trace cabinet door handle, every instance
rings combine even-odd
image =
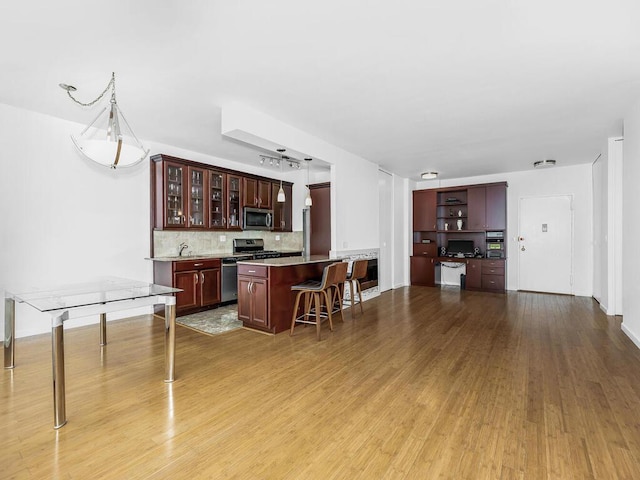
[[[250,295],[252,293],[251,288],[252,286],[252,282],[249,282],[247,286],[248,294]]]
[[[222,219],[223,225],[226,225],[226,217],[223,217]]]
[[[202,266],[204,264],[202,263],[198,263],[194,264],[194,267]]]
[[[201,284],[204,284],[205,282],[204,272],[203,274],[202,272],[200,273],[201,279]]]
[[[198,283],[198,274],[196,273],[194,273],[194,284],[197,285]]]

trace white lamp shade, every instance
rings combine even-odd
[[[90,139],[80,136],[78,137],[71,135],[72,140],[77,149],[87,158],[97,163],[106,167],[115,168],[131,167],[141,162],[148,155],[149,151],[139,147],[122,142],[120,153],[117,166],[114,165],[117,153],[118,145],[118,141],[109,141],[106,139]]]
[[[286,198],[285,193],[281,185],[277,195],[277,201],[281,203],[286,201]]]

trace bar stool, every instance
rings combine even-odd
[[[346,280],[349,284],[350,291],[351,313],[353,319],[355,316],[354,309],[354,300],[356,289],[357,289],[359,300],[355,303],[360,304],[361,313],[363,313],[362,298],[362,294],[360,280],[361,279],[366,277],[368,264],[368,260],[357,260],[353,262],[351,271]]]
[[[292,291],[297,292],[292,317],[290,335],[293,335],[296,322],[316,325],[317,337],[319,341],[321,338],[320,331],[322,318],[328,318],[331,332],[333,331],[332,316],[332,308],[328,307],[326,313],[322,312],[322,300],[324,300],[326,306],[330,306],[329,296],[328,291],[333,284],[337,264],[332,264],[324,267],[322,279],[319,282],[315,280],[308,280],[300,284],[291,287]],[[297,312],[302,294],[305,294],[305,305],[304,312],[301,316],[297,316]],[[313,302],[315,308],[311,308]]]

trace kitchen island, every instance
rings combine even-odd
[[[244,326],[273,334],[281,332],[290,328],[295,294],[291,291],[291,287],[310,279],[321,279],[324,267],[340,260],[323,255],[305,257],[301,256],[293,257],[238,261],[238,318],[242,321]]]

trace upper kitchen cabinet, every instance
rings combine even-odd
[[[156,226],[160,226],[164,228],[183,228],[187,226],[186,221],[186,193],[188,186],[187,172],[188,168],[182,164],[171,162],[165,162],[161,164],[151,164],[156,166],[155,182],[156,190],[155,219]]]
[[[226,200],[227,216],[227,229],[238,230],[242,229],[241,209],[242,187],[242,177],[238,175],[227,174],[227,196]]]
[[[417,190],[413,192],[413,231],[436,231],[436,202],[437,194],[435,190]]]
[[[208,227],[207,211],[208,203],[206,198],[208,177],[208,170],[192,167],[188,167],[187,171],[189,180],[187,189],[188,207],[187,211],[188,215],[187,222],[187,227],[203,229]]]
[[[214,229],[221,228],[226,228],[227,222],[226,211],[227,213],[226,196],[226,174],[217,171],[209,170],[209,226]]]
[[[271,182],[268,181],[245,177],[243,183],[244,192],[243,193],[243,206],[268,209],[272,208],[272,189]]]
[[[253,176],[225,168],[213,166],[165,155],[153,155],[151,159],[151,199],[153,228],[162,229],[243,230],[243,206],[271,209],[273,205],[272,200],[277,197],[277,191],[273,192],[275,179]],[[279,215],[275,230],[280,231],[292,231],[291,222],[292,182],[282,182],[287,198],[284,206],[276,205],[277,210],[273,215]]]
[[[284,184],[283,182],[282,187],[285,193],[285,202],[278,202],[274,200],[273,205],[273,231],[292,232],[292,185]],[[272,187],[272,198],[276,199],[280,188],[280,183],[273,182]]]

